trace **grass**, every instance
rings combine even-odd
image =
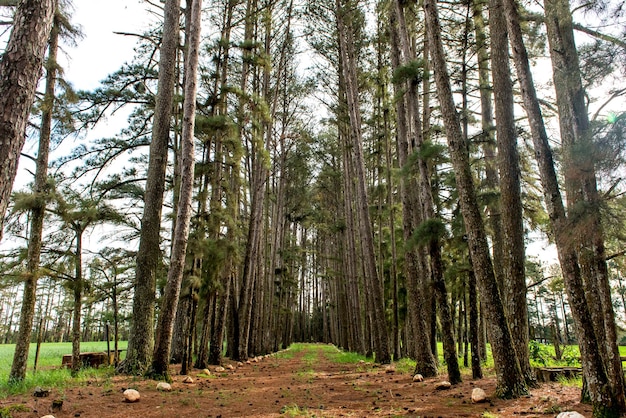
[[[293,404],[295,405],[289,405],[285,406],[281,409],[280,413],[289,417],[308,417],[312,416],[311,414],[306,407],[301,407],[297,405]]]
[[[0,344],[0,398],[15,394],[20,394],[33,391],[37,387],[48,388],[53,387],[62,389],[73,383],[90,380],[102,381],[104,385],[114,374],[113,367],[102,366],[97,369],[88,368],[80,371],[77,377],[73,378],[68,369],[60,367],[63,355],[70,354],[72,350],[71,343],[42,343],[38,363],[38,371],[34,374],[33,369],[36,348],[36,344],[31,344],[29,352],[28,364],[26,377],[24,381],[12,384],[8,383],[9,375],[15,349],[15,344]],[[81,343],[81,352],[96,351],[106,351],[106,341],[102,342],[87,342]],[[128,342],[119,342],[119,349],[126,349]],[[113,343],[110,348],[113,349]]]

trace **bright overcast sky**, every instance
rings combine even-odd
[[[118,69],[125,61],[129,61],[133,55],[133,49],[137,41],[136,37],[119,35],[113,32],[141,33],[155,17],[146,10],[150,6],[141,0],[109,0],[105,1],[91,0],[74,0],[75,11],[72,17],[72,22],[81,26],[85,37],[79,41],[77,48],[66,49],[70,61],[66,66],[66,78],[73,84],[76,89],[93,89],[99,85],[99,81]]]

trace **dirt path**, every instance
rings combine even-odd
[[[428,379],[420,383],[414,383],[409,373],[392,372],[368,363],[341,363],[332,353],[337,351],[333,346],[313,345],[296,352],[291,350],[242,365],[230,362],[224,364],[235,369],[216,373],[213,366],[209,377],[196,370],[192,375],[194,383],[183,383],[183,376],[175,375],[172,392],[157,392],[155,381],[117,377],[104,381],[92,381],[86,386],[55,390],[47,398],[36,398],[31,395],[0,400],[0,407],[22,404],[29,412],[12,412],[13,417],[39,417],[52,413],[56,418],[73,417],[103,418],[118,417],[292,417],[296,416],[335,417],[403,416],[422,417],[510,417],[514,416],[535,417],[549,417],[566,410],[576,410],[587,416],[591,416],[590,407],[578,403],[579,389],[555,384],[544,385],[530,397],[511,401],[494,400],[484,404],[472,404],[470,398],[473,387],[481,387],[490,395],[496,387],[493,378],[475,382],[465,376],[465,382],[446,391],[436,391],[433,385],[441,379]],[[122,393],[125,388],[135,388],[141,393],[141,400],[136,403],[125,403]],[[64,400],[61,410],[52,411],[52,400]]]

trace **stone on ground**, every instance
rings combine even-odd
[[[584,415],[581,414],[575,411],[565,411],[567,412],[562,412],[558,414],[556,418],[585,418]]]
[[[126,389],[123,394],[126,401],[127,402],[136,402],[140,400],[140,395],[138,391],[133,389]]]
[[[218,373],[224,372],[226,369],[224,367],[218,366],[215,368],[215,372]]]
[[[44,415],[46,416],[42,416],[41,418],[56,418],[52,415]]]
[[[389,365],[385,367],[385,372],[391,374],[391,373],[395,373],[395,367],[393,365]]]
[[[474,388],[472,391],[471,395],[471,399],[473,403],[479,403],[486,402],[487,400],[487,395],[485,391],[483,389],[479,388]]]
[[[225,367],[230,370],[234,370],[234,366],[230,364],[229,364]]]
[[[413,381],[416,382],[422,382],[424,381],[424,377],[420,374],[415,374],[413,377]]]
[[[194,381],[192,377],[191,376],[187,376],[183,379],[183,383],[188,383],[186,384],[193,383],[194,383]]]
[[[172,388],[170,384],[166,382],[159,382],[157,385],[157,390],[162,391],[166,391],[168,392],[172,390]]]
[[[438,390],[447,390],[451,388],[451,383],[447,381],[440,381],[435,385],[435,389]]]
[[[202,370],[203,374],[210,376],[211,374],[210,370],[205,368],[205,369]]]

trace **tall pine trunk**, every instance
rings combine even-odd
[[[576,220],[574,239],[580,241],[578,252],[581,271],[588,294],[587,296],[599,346],[607,370],[608,378],[620,411],[626,412],[623,369],[617,344],[617,336],[613,306],[606,262],[603,230],[600,211],[601,202],[597,188],[595,154],[593,148],[592,132],[585,101],[586,94],[582,82],[578,53],[575,43],[572,18],[569,0],[544,0],[546,23],[557,103],[561,137],[564,154],[564,173],[567,197],[568,214],[569,220]]]
[[[388,335],[384,311],[383,291],[376,265],[372,226],[370,218],[368,196],[366,186],[366,177],[363,156],[363,149],[361,127],[361,117],[359,107],[357,79],[357,66],[352,35],[351,20],[346,5],[337,0],[337,23],[340,53],[343,61],[343,73],[346,84],[346,94],[350,125],[350,138],[352,143],[356,180],[356,204],[359,221],[359,235],[363,247],[364,279],[367,296],[370,300],[368,309],[372,319],[372,333],[377,362],[384,364],[391,362],[391,356],[388,344]]]
[[[516,354],[512,337],[508,325],[494,273],[483,223],[476,197],[472,174],[470,169],[468,147],[463,139],[458,116],[453,99],[441,37],[441,33],[437,9],[435,0],[424,0],[426,24],[435,79],[445,127],[462,212],[467,233],[472,262],[480,289],[481,298],[484,306],[497,376],[497,396],[505,398],[518,397],[528,393]]]
[[[544,198],[555,240],[564,281],[576,327],[584,375],[594,409],[594,416],[617,416],[620,402],[611,391],[607,375],[601,358],[589,307],[585,298],[583,283],[575,249],[571,241],[570,232],[571,226],[566,214],[545,127],[534,84],[527,52],[523,41],[517,4],[514,0],[503,0],[504,8],[515,64],[533,141],[535,155],[543,188]]]
[[[531,385],[536,384],[530,364],[529,353],[529,336],[526,280],[525,271],[525,256],[523,214],[521,195],[521,173],[519,157],[517,150],[517,137],[514,113],[513,85],[511,77],[506,21],[502,13],[494,13],[495,9],[502,8],[501,0],[490,0],[491,55],[495,106],[499,171],[500,175],[500,185],[501,207],[507,208],[501,213],[503,237],[504,280],[501,288],[507,316],[521,368],[527,383]]]
[[[169,359],[173,329],[185,264],[192,209],[194,182],[195,154],[194,149],[194,134],[199,53],[201,28],[202,0],[190,0],[186,6],[191,8],[191,19],[189,27],[189,48],[185,65],[184,108],[183,115],[181,163],[181,183],[174,232],[174,239],[167,282],[165,287],[162,306],[159,320],[156,344],[150,374],[163,376],[169,381]]]
[[[53,110],[55,102],[55,90],[57,71],[57,54],[59,43],[59,25],[55,21],[50,34],[47,62],[45,66],[46,74],[43,112],[42,110],[40,133],[35,176],[34,193],[38,196],[35,200],[36,206],[31,209],[30,231],[28,244],[27,265],[27,274],[25,280],[17,339],[13,361],[9,378],[10,381],[21,381],[25,379],[26,373],[30,341],[36,301],[37,281],[39,277],[40,260],[43,238],[43,228],[48,189],[48,166]]]
[[[152,132],[143,212],[135,278],[135,291],[133,299],[133,314],[126,358],[117,369],[122,373],[135,374],[145,372],[151,364],[154,344],[154,324],[156,277],[161,259],[160,239],[161,219],[168,155],[168,149],[174,90],[176,79],[176,62],[179,43],[179,28],[180,0],[166,0],[164,9],[165,15],[160,53],[158,89]]]
[[[417,251],[413,248],[405,248],[404,255],[404,266],[408,293],[407,298],[409,305],[408,313],[412,314],[408,320],[413,332],[409,336],[415,346],[415,353],[410,353],[416,357],[416,364],[415,373],[421,374],[425,377],[437,376],[437,364],[431,348],[427,322],[424,315],[428,311],[424,307],[426,299],[424,295],[423,273],[420,268]],[[420,217],[416,212],[419,208],[418,188],[413,178],[407,175],[402,177],[400,188],[402,203],[403,229],[405,243],[410,239]],[[406,107],[406,99],[402,97],[396,101],[397,124],[397,149],[399,166],[403,167],[408,163],[409,151],[409,140],[408,113]],[[393,67],[397,69],[400,65],[400,55],[399,36],[397,22],[397,13],[391,13],[391,59]],[[404,84],[395,87],[396,91],[401,90]]]

